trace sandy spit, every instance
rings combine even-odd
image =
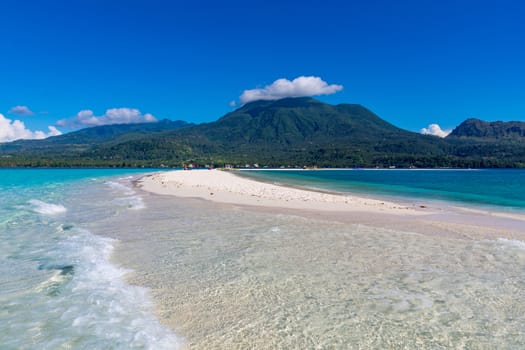
[[[181,170],[154,174],[143,177],[138,182],[138,186],[146,191],[163,195],[170,195],[188,198],[199,198],[220,203],[234,204],[248,206],[259,206],[271,208],[279,208],[324,211],[339,211],[370,212],[388,214],[423,215],[431,213],[430,209],[424,206],[418,207],[411,207],[406,205],[380,200],[360,197],[353,195],[348,195],[319,192],[262,182],[235,175],[233,171],[211,170],[205,170],[179,171]]]

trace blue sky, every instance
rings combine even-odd
[[[47,127],[55,125],[62,132],[71,131],[66,126],[80,127],[83,121],[101,116],[106,121],[119,120],[121,111],[130,122],[144,117],[179,119],[197,123],[212,121],[232,110],[231,101],[237,102],[245,91],[267,86],[279,79],[293,80],[298,77],[318,77],[329,86],[340,85],[344,88],[316,98],[329,103],[359,103],[369,108],[383,118],[400,127],[415,131],[436,122],[444,129],[453,128],[466,118],[475,117],[487,120],[525,120],[525,2],[517,0],[485,1],[416,0],[318,1],[254,1],[67,0],[26,1],[22,0],[1,0],[0,5],[0,113],[6,118],[23,122],[26,129],[48,131]],[[86,118],[73,120],[82,110]]]

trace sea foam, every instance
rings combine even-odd
[[[108,181],[104,183],[115,191],[125,196],[126,197],[120,197],[115,199],[115,202],[119,205],[125,206],[130,209],[137,210],[144,209],[145,205],[143,200],[141,196],[136,194],[136,192],[131,188],[125,185],[118,182]]]
[[[155,318],[152,300],[148,289],[127,284],[125,278],[129,271],[113,264],[110,260],[116,241],[91,233],[96,232],[102,234],[113,229],[102,224],[93,230],[94,222],[102,222],[113,213],[116,199],[122,199],[121,208],[140,208],[143,204],[142,199],[125,178],[121,186],[118,179],[114,184],[102,185],[101,179],[66,182],[55,179],[57,173],[47,174],[49,182],[35,186],[26,185],[27,175],[24,171],[20,179],[20,190],[14,190],[0,181],[0,194],[3,199],[0,204],[0,297],[0,348],[65,349],[177,349],[183,340]],[[37,178],[41,171],[31,171]]]
[[[131,188],[127,186],[117,182],[112,181],[108,181],[104,183],[110,187],[110,188],[119,192],[121,192],[126,195],[131,195],[135,194],[135,191]]]
[[[520,240],[503,238],[498,238],[497,241],[502,244],[523,250],[525,250],[525,242]]]
[[[114,249],[115,240],[96,236],[88,232],[81,232],[80,235],[72,237],[67,244],[71,244],[77,249],[81,246],[80,254],[82,258],[77,268],[78,272],[71,282],[71,291],[73,296],[80,295],[87,295],[87,302],[91,306],[89,311],[83,310],[75,303],[63,314],[62,319],[67,321],[75,328],[79,330],[89,328],[101,338],[114,339],[114,341],[130,348],[163,349],[176,349],[180,343],[180,339],[159,323],[150,312],[153,308],[147,289],[141,287],[128,285],[125,281],[125,275],[131,271],[114,265],[109,262],[110,256]],[[112,328],[112,332],[107,331]]]
[[[25,314],[57,315],[57,317],[33,317],[42,331],[32,339],[42,348],[60,348],[75,344],[79,348],[148,349],[179,349],[182,339],[158,322],[152,313],[153,307],[148,290],[142,287],[128,285],[125,280],[125,275],[131,271],[112,264],[110,260],[116,240],[97,236],[86,230],[75,228],[69,237],[62,236],[63,240],[58,241],[55,248],[40,259],[43,263],[39,265],[38,270],[48,274],[48,278],[33,289],[34,295],[33,306],[17,311],[19,318],[23,319]],[[12,338],[27,331],[23,324],[15,324],[21,327],[17,333],[12,329]],[[14,343],[21,345],[25,343]]]
[[[34,199],[32,199],[27,202],[32,206],[32,210],[33,210],[38,213],[45,215],[55,215],[63,213],[64,213],[68,210],[62,205],[58,204],[54,204],[48,203],[40,200]]]

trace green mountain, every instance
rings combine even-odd
[[[193,125],[182,122],[163,121],[158,123],[136,124],[90,128],[44,140],[20,141],[0,145],[0,165],[11,166],[179,166],[185,163],[210,164],[221,167],[225,164],[241,165],[257,163],[261,166],[273,166],[374,167],[514,167],[525,167],[525,144],[493,137],[466,137],[457,130],[445,139],[411,132],[398,128],[382,119],[364,107],[356,104],[329,105],[310,98],[288,98],[275,101],[258,101],[247,104],[212,123]]]
[[[408,164],[415,155],[427,156],[444,155],[444,142],[440,139],[406,131],[398,128],[383,120],[367,109],[359,105],[343,104],[334,106],[309,98],[289,98],[275,101],[258,101],[250,103],[212,123],[203,124],[170,133],[169,137],[176,139],[192,150],[195,160],[219,163],[258,163],[273,166],[283,165],[358,166],[375,166],[375,160],[392,165],[404,158],[403,163]]]
[[[183,121],[173,121],[165,119],[155,123],[117,124],[98,126],[83,129],[73,132],[40,140],[21,140],[0,144],[0,166],[42,166],[49,165],[54,166],[115,165],[113,161],[101,159],[100,155],[95,155],[93,159],[90,155],[95,149],[128,142],[134,142],[147,137],[154,137],[163,133],[194,125]]]
[[[499,121],[493,122],[488,122],[472,118],[473,119],[468,119],[462,123],[449,134],[448,138],[469,138],[489,140],[513,140],[525,142],[525,122],[514,121],[508,122],[503,122]]]
[[[510,122],[488,122],[477,119],[468,119],[457,127],[446,137],[446,141],[450,143],[454,146],[454,155],[463,160],[469,159],[473,161],[472,167],[481,167],[485,166],[500,167],[525,167],[525,123],[516,121]]]
[[[155,123],[117,124],[98,126],[83,129],[73,132],[56,136],[41,140],[19,140],[7,143],[0,144],[0,150],[4,151],[9,150],[21,151],[30,150],[34,151],[48,148],[61,149],[66,149],[70,147],[83,149],[87,149],[96,144],[111,143],[117,143],[133,139],[136,139],[193,125],[183,121],[173,121],[165,119]]]

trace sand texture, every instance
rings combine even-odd
[[[149,287],[154,298],[159,319],[183,338],[189,349],[280,349],[348,348],[363,349],[403,348],[418,349],[455,348],[485,348],[521,348],[525,341],[523,330],[524,301],[522,272],[525,262],[523,214],[502,215],[479,208],[463,208],[451,203],[415,200],[413,205],[408,199],[403,204],[351,195],[340,195],[261,182],[237,175],[236,171],[192,171],[161,172],[146,176],[135,183],[143,189],[144,209],[110,218],[118,227],[116,261],[134,271],[128,278],[129,283]],[[107,233],[109,223],[99,223]]]
[[[192,171],[174,171],[154,174],[142,178],[139,182],[139,186],[144,190],[158,194],[190,198],[200,198],[221,203],[279,208],[328,211],[359,211],[414,215],[429,214],[429,208],[412,207],[387,201],[359,197],[354,195],[347,195],[321,192],[284,186],[262,182],[235,175],[234,171],[208,170]]]

